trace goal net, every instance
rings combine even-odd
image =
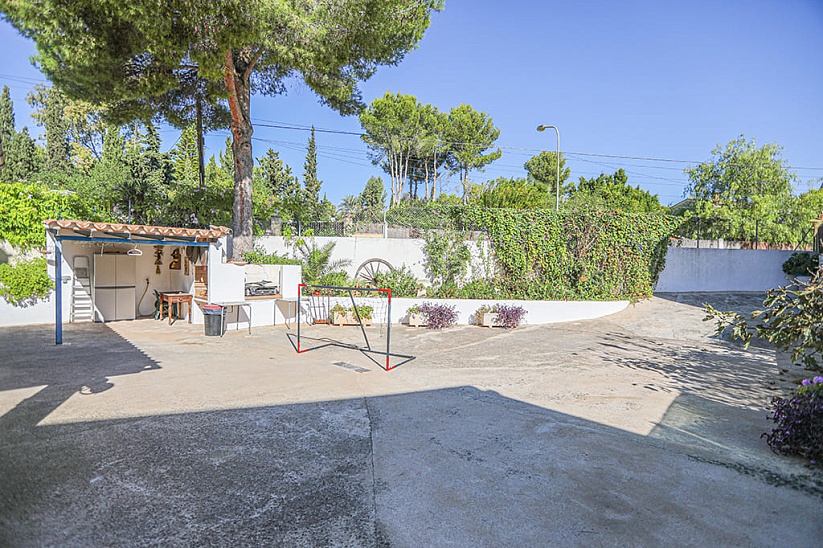
[[[299,303],[297,310],[297,324],[296,335],[290,332],[288,336],[298,354],[331,346],[336,346],[359,351],[376,364],[387,371],[412,360],[415,356],[393,352],[391,345],[391,289],[362,287],[324,286],[300,283],[298,287]]]

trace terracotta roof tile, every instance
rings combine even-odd
[[[180,237],[194,237],[198,239],[217,239],[229,233],[229,228],[220,226],[212,226],[208,229],[198,229],[174,227],[95,222],[75,220],[57,220],[51,219],[43,222],[44,226],[49,229],[93,230],[91,231],[124,233],[135,235]]]

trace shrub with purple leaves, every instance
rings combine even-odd
[[[770,448],[777,453],[788,455],[795,455],[809,459],[812,465],[823,466],[823,376],[817,376],[812,379],[803,380],[802,385],[787,398],[773,397],[771,403],[772,413],[767,417],[777,423],[770,433],[765,433],[760,437],[765,437]]]
[[[455,306],[451,306],[443,304],[433,304],[425,301],[419,308],[421,314],[423,314],[427,321],[427,329],[439,329],[456,324],[458,317]]]
[[[527,312],[524,308],[520,306],[498,305],[497,308],[497,320],[503,328],[514,328],[520,325]]]

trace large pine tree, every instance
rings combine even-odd
[[[396,65],[416,46],[429,24],[431,11],[442,9],[442,0],[340,0],[332,2],[249,2],[245,0],[218,0],[212,1],[168,0],[163,2],[136,0],[126,3],[111,3],[94,0],[24,0],[3,3],[4,18],[38,44],[38,66],[53,83],[70,97],[112,106],[106,113],[111,118],[148,120],[160,116],[182,128],[193,116],[198,98],[225,116],[231,131],[235,166],[233,224],[235,258],[252,249],[252,180],[253,176],[251,90],[268,95],[284,94],[295,79],[304,83],[327,105],[344,114],[354,114],[362,106],[358,82],[370,78],[380,65]],[[221,117],[213,116],[216,125]]]

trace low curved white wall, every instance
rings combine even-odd
[[[476,311],[483,305],[503,304],[511,306],[522,306],[527,312],[523,324],[541,324],[566,322],[599,318],[622,311],[629,305],[629,301],[538,301],[504,300],[449,299],[399,298],[392,298],[391,323],[401,323],[407,318],[406,310],[414,305],[419,305],[426,302],[455,306],[458,314],[458,324],[467,325]]]

